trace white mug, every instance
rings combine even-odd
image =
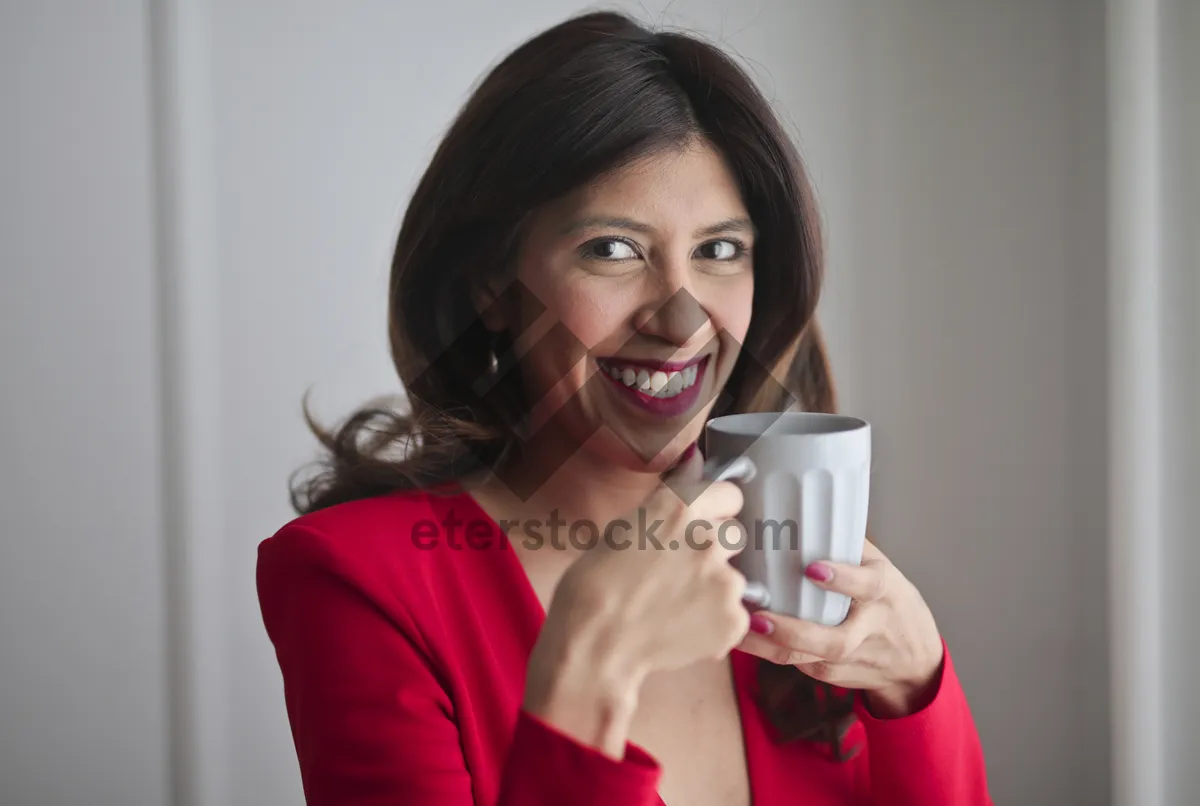
[[[745,502],[738,519],[746,529],[748,543],[733,562],[747,578],[747,601],[776,612],[832,626],[843,623],[851,602],[847,596],[821,589],[803,575],[808,564],[823,560],[853,564],[861,563],[867,523],[871,456],[871,427],[866,421],[844,415],[792,412],[732,414],[710,420],[706,427],[706,455],[712,469],[708,477],[735,480],[743,490]]]

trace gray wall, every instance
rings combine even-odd
[[[913,4],[877,4],[857,16],[840,67],[855,78],[845,97],[857,113],[848,141],[813,155],[840,160],[824,177],[822,193],[831,200],[832,273],[846,275],[844,293],[831,308],[849,406],[858,408],[877,428],[877,469],[873,489],[873,523],[881,542],[926,595],[957,659],[984,741],[997,804],[1106,803],[1107,705],[1105,594],[1105,327],[1103,21],[1101,5],[990,3],[958,6],[957,13],[915,12]],[[824,109],[798,105],[800,122],[822,119]]]
[[[1197,147],[1200,143],[1200,3],[1176,2],[1166,13],[1168,80],[1164,87],[1164,105],[1169,114],[1164,149],[1169,169],[1165,178],[1166,216],[1171,238],[1165,251],[1169,266],[1162,331],[1165,350],[1164,382],[1169,393],[1164,418],[1167,425],[1166,490],[1172,504],[1164,526],[1173,539],[1168,550],[1164,674],[1170,718],[1167,724],[1166,790],[1168,802],[1189,803],[1200,798],[1200,690],[1196,678],[1200,665],[1200,626],[1197,622],[1196,574],[1200,566],[1200,420],[1200,325],[1196,314],[1200,309],[1200,171]]]
[[[165,803],[167,740],[158,437],[158,391],[155,329],[154,241],[144,2],[30,2],[0,4],[0,340],[0,514],[0,801],[7,806],[62,804],[137,806]]]
[[[983,736],[998,804],[1106,803],[1105,534],[1104,5],[1084,2],[955,4],[733,3],[676,0],[662,21],[701,28],[742,54],[793,126],[819,189],[831,242],[829,287],[822,305],[846,408],[872,419],[879,435],[872,524],[883,547],[923,590],[951,644]],[[0,589],[0,799],[7,803],[162,803],[165,731],[158,422],[145,8],[140,4],[58,3],[58,14],[29,1],[1,12],[2,58],[21,63],[0,78],[17,141],[0,149],[2,208],[4,367],[20,381],[3,385],[3,585]],[[393,389],[383,319],[388,252],[404,201],[448,120],[480,73],[521,38],[579,7],[571,2],[448,0],[414,11],[406,3],[208,0],[205,30],[183,33],[210,48],[211,230],[218,312],[206,327],[220,359],[219,388],[205,390],[223,430],[221,475],[203,495],[220,501],[224,527],[192,547],[224,563],[220,583],[195,593],[198,604],[221,603],[223,695],[207,694],[228,725],[221,762],[208,765],[215,805],[301,802],[275,661],[261,627],[253,586],[254,548],[286,519],[285,476],[312,451],[299,417],[299,397],[313,383],[316,412],[333,418],[368,396]]]

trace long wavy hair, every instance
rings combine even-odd
[[[526,217],[536,209],[622,165],[702,137],[726,158],[756,229],[752,318],[740,356],[711,416],[748,411],[777,411],[797,405],[808,411],[834,411],[835,397],[825,348],[814,318],[823,275],[821,227],[811,187],[797,152],[768,103],[747,74],[718,47],[683,33],[650,30],[620,13],[592,13],[570,19],[523,43],[485,76],[450,127],[416,189],[405,214],[392,261],[389,297],[389,333],[394,364],[408,398],[404,408],[375,404],[361,408],[332,431],[318,426],[305,406],[305,418],[325,449],[320,460],[292,477],[292,502],[299,513],[405,489],[427,489],[460,479],[481,465],[493,466],[517,443],[513,416],[529,408],[519,371],[505,372],[485,396],[475,386],[503,345],[481,323],[471,292],[511,269]],[[760,663],[757,698],[782,741],[807,740],[827,745],[834,758],[846,758],[842,741],[854,718],[850,697],[789,667]]]

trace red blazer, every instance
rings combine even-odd
[[[296,519],[260,545],[257,578],[262,614],[282,671],[286,704],[308,804],[320,806],[663,806],[655,789],[661,772],[654,758],[631,742],[619,763],[521,711],[526,664],[545,615],[506,537],[470,496],[401,493],[335,506]],[[937,695],[922,711],[899,719],[876,720],[862,706],[847,741],[864,749],[851,761],[837,762],[820,746],[802,742],[776,744],[754,700],[756,658],[735,650],[732,661],[754,806],[973,806],[990,803],[980,742],[948,652]]]

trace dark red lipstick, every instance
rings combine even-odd
[[[675,362],[617,358],[600,360],[600,371],[621,398],[645,412],[664,417],[674,417],[690,411],[699,399],[711,355],[705,355],[689,361]],[[696,369],[696,379],[692,384],[671,397],[662,398],[625,384],[621,379],[613,378],[607,368],[612,366],[644,369],[649,372],[683,372],[693,365]]]

